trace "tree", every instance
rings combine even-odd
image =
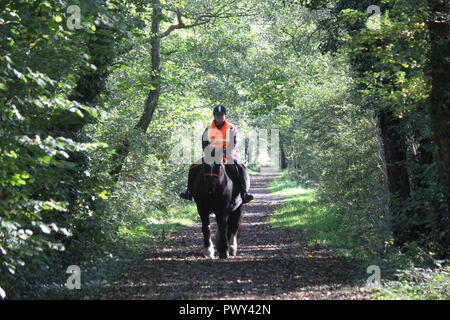
[[[448,2],[417,1],[413,3],[404,1],[385,1],[381,2],[340,0],[331,4],[319,1],[312,3],[304,1],[306,5],[316,10],[329,10],[331,15],[322,19],[319,25],[323,35],[322,49],[334,52],[345,49],[350,56],[360,97],[366,100],[368,108],[374,108],[377,116],[384,150],[384,159],[387,172],[387,182],[391,199],[390,207],[393,217],[392,229],[396,244],[400,246],[417,241],[426,246],[442,252],[437,235],[448,235],[448,224],[437,222],[445,220],[448,193],[447,180],[448,166],[438,159],[447,159],[448,140],[448,107],[444,101],[448,100],[448,78],[442,75],[448,75],[444,52],[448,52],[448,18],[443,18],[448,11]],[[378,5],[383,13],[380,18],[381,28],[372,30],[366,27],[367,16],[366,10],[371,5]],[[425,47],[430,47],[430,65],[431,87],[424,79],[426,65],[426,52],[420,50]],[[435,173],[433,164],[439,164],[439,177],[442,193],[436,193]],[[429,40],[424,26],[426,21],[423,13],[429,9],[433,18],[428,20]],[[438,158],[432,156],[436,145]],[[430,100],[425,102],[429,90]],[[433,137],[428,134],[433,127]],[[433,87],[438,88],[439,94]]]
[[[450,207],[450,107],[449,103],[450,99],[450,1],[446,0],[442,1],[432,0],[428,0],[429,12],[429,17],[427,23],[430,39],[429,63],[428,67],[431,80],[431,89],[429,101],[429,111],[432,122],[432,127],[433,137],[437,151],[437,162],[439,170],[439,180],[444,201],[442,204],[436,223],[438,227],[440,236],[438,237],[441,242],[443,248],[450,248],[450,219],[449,215]]]
[[[162,4],[160,0],[152,0],[151,5],[152,14],[151,15],[150,43],[151,51],[150,86],[149,92],[144,103],[144,110],[138,122],[135,127],[138,131],[146,132],[151,122],[159,101],[161,93],[161,79],[162,75],[161,60],[161,50],[162,40],[172,34],[175,30],[192,28],[210,23],[214,23],[216,20],[228,17],[249,15],[249,9],[244,5],[238,6],[236,1],[213,1],[209,2],[197,1],[193,1],[188,4],[182,1],[173,1]],[[116,164],[110,173],[117,181],[118,175],[122,169],[124,161],[130,151],[131,144],[129,139],[124,140],[116,148],[116,155],[113,160]],[[161,21],[177,21],[168,26],[165,30],[161,30]],[[190,20],[186,24],[185,20]]]

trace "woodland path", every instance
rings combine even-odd
[[[268,217],[282,201],[281,197],[271,194],[266,187],[268,182],[277,175],[271,168],[262,168],[260,173],[251,177],[252,187],[251,191],[255,196],[255,200],[245,205],[242,226],[242,231],[237,256],[224,260],[216,259],[209,259],[202,256],[202,235],[200,221],[196,222],[194,226],[170,235],[170,241],[163,243],[155,243],[144,252],[140,261],[129,266],[117,281],[101,290],[99,299],[261,299],[370,299],[370,295],[363,288],[365,279],[357,279],[354,262],[348,259],[337,257],[329,250],[323,247],[311,247],[306,245],[305,235],[304,231],[280,228],[272,228],[267,221]],[[215,218],[211,214],[211,226],[213,236],[216,230]]]

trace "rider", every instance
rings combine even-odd
[[[227,147],[227,143],[232,137],[233,145],[233,151],[230,155],[238,171],[238,175],[240,192],[243,203],[247,203],[254,199],[253,195],[249,194],[247,187],[250,183],[247,183],[247,176],[246,168],[243,163],[238,160],[234,151],[237,143],[236,127],[225,119],[227,112],[225,107],[221,105],[215,107],[213,112],[214,118],[213,122],[205,130],[202,136],[202,146],[203,150],[211,144],[215,145],[219,144],[223,146],[224,153],[226,156]],[[179,196],[187,200],[192,200],[192,195],[188,187],[186,191],[181,193]],[[214,132],[217,132],[221,139],[214,137]],[[187,186],[191,185],[191,181],[189,181]]]

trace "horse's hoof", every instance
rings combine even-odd
[[[204,257],[212,259],[214,258],[214,247],[212,245],[208,248],[205,248],[203,253]]]
[[[228,257],[228,252],[224,252],[226,253],[220,253],[219,256],[220,259],[227,259]]]
[[[234,235],[231,240],[229,244],[229,252],[231,256],[236,256],[237,248],[237,239],[236,235]]]

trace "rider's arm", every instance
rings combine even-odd
[[[207,135],[208,129],[206,128],[203,133],[202,136],[202,150],[204,150],[209,144],[208,136]]]
[[[234,140],[233,143],[234,149],[236,148],[237,144],[237,131],[236,127],[233,127],[232,131],[233,139]]]

